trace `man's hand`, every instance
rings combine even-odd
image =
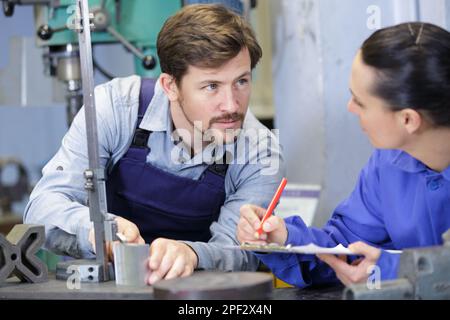
[[[337,257],[333,255],[317,255],[319,259],[320,259],[329,265],[336,273],[337,278],[346,286],[353,284],[366,282],[370,274],[371,270],[370,268],[376,264],[381,254],[381,250],[361,242],[352,243],[348,248],[357,255],[362,255],[365,257],[354,261],[352,264],[348,264],[347,261],[346,256]]]
[[[149,262],[150,276],[148,281],[150,285],[162,279],[171,279],[179,277],[185,277],[192,274],[198,263],[198,259],[196,254],[191,247],[184,243],[179,241],[162,238],[158,238],[153,241],[150,247],[150,255]]]
[[[281,245],[284,245],[287,239],[287,231],[285,223],[282,218],[274,216],[269,217],[263,225],[263,231],[260,236],[257,232],[261,221],[267,209],[252,205],[245,205],[240,208],[240,219],[237,226],[237,239],[242,243],[266,244],[267,243],[277,243]]]
[[[140,235],[139,230],[135,224],[121,217],[116,217],[115,220],[117,222],[118,232],[123,234],[126,238],[128,243],[144,244],[145,243],[144,239]],[[106,253],[110,261],[113,261],[113,245],[119,241],[115,241],[113,242],[107,242],[106,249]],[[95,237],[94,228],[92,228],[89,233],[89,240],[91,243],[95,253]]]

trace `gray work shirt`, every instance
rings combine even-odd
[[[154,166],[173,174],[194,179],[200,178],[210,162],[229,150],[233,155],[233,161],[229,166],[225,179],[226,198],[217,221],[210,226],[212,237],[207,243],[184,241],[194,249],[199,259],[198,268],[230,271],[237,270],[255,270],[258,260],[251,254],[238,250],[228,250],[223,247],[239,244],[236,238],[236,226],[239,219],[239,209],[244,204],[252,204],[267,207],[284,173],[283,163],[278,138],[265,127],[248,111],[243,126],[243,132],[258,132],[258,139],[250,139],[250,143],[240,143],[242,134],[234,144],[217,148],[209,146],[191,159],[182,159],[184,153],[176,150],[181,145],[172,134],[173,128],[169,106],[169,101],[158,81],[155,87],[155,93],[141,123],[140,128],[152,131],[148,143],[151,151],[146,160]],[[46,231],[46,248],[58,253],[77,257],[90,258],[94,256],[93,248],[88,239],[89,230],[92,226],[87,205],[87,193],[84,188],[83,172],[88,168],[87,146],[84,108],[77,115],[63,140],[60,148],[54,157],[47,163],[42,172],[43,176],[34,189],[24,213],[24,223],[44,224]],[[96,109],[97,113],[100,164],[108,173],[130,146],[137,121],[140,85],[140,76],[131,76],[124,78],[117,78],[95,88]]]

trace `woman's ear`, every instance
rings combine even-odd
[[[415,110],[410,108],[407,108],[400,111],[399,114],[400,119],[401,123],[409,134],[413,134],[418,132],[423,124],[424,120],[421,114]]]
[[[160,82],[163,89],[171,102],[174,102],[178,100],[179,94],[175,79],[170,75],[166,73],[162,73],[160,76]]]

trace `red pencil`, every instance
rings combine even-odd
[[[262,234],[263,230],[262,226],[265,222],[272,214],[278,202],[285,187],[287,183],[287,179],[283,178],[279,186],[264,215],[261,221],[256,233],[257,233],[258,237]]]

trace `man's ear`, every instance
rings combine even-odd
[[[409,134],[413,134],[418,132],[424,122],[424,120],[421,114],[415,110],[410,108],[405,108],[407,109],[404,109],[399,112],[399,116],[401,123]]]
[[[171,102],[177,101],[179,96],[178,88],[175,79],[170,75],[166,73],[162,73],[160,76],[160,82],[163,89]]]

